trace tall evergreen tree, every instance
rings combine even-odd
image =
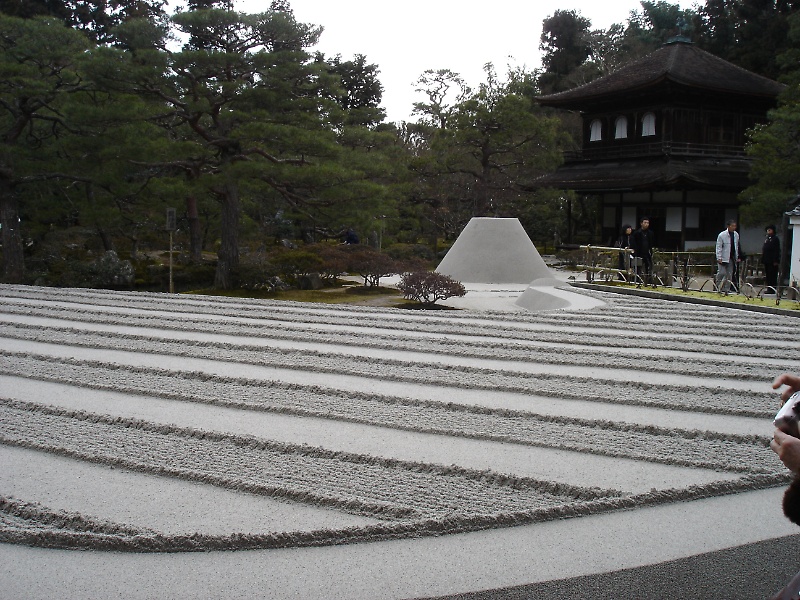
[[[67,20],[69,11],[64,0],[0,0],[0,13],[10,16],[22,18],[31,18],[37,16],[49,16]]]
[[[85,36],[63,26],[59,22],[43,18],[21,19],[0,15],[0,229],[3,246],[3,281],[18,283],[24,280],[25,268],[20,220],[20,198],[25,188],[47,179],[58,177],[62,163],[58,151],[58,145],[64,136],[72,135],[75,126],[64,115],[63,108],[70,98],[86,89],[87,84],[78,73],[77,66],[87,48]]]
[[[368,126],[374,126],[385,120],[385,112],[380,108],[383,92],[383,87],[378,77],[379,71],[377,65],[368,64],[365,55],[356,55],[354,59],[349,61],[343,61],[339,54],[328,61],[328,72],[338,78],[341,85],[341,93],[336,95],[334,99],[346,114],[352,123]]]
[[[441,107],[436,107],[431,122],[443,121],[444,127],[428,128],[426,144],[419,152],[413,166],[420,178],[416,196],[427,206],[426,213],[431,221],[439,224],[445,235],[459,231],[472,216],[507,216],[518,215],[530,198],[520,184],[555,167],[560,161],[562,140],[557,119],[546,117],[533,100],[533,94],[524,88],[532,84],[529,78],[520,79],[517,73],[509,73],[509,80],[504,82],[498,79],[491,64],[486,66],[486,80],[476,92],[472,92],[448,110],[448,118],[440,121]]]
[[[742,214],[750,223],[761,224],[777,221],[784,211],[796,205],[800,186],[800,66],[800,13],[796,13],[788,19],[789,26],[788,39],[791,47],[777,59],[784,73],[782,80],[788,85],[780,96],[778,107],[769,113],[769,124],[756,128],[752,133],[748,153],[754,160],[751,176],[755,183],[743,191],[740,197],[744,203]]]
[[[542,63],[544,70],[539,79],[539,85],[545,93],[553,93],[574,87],[567,77],[579,68],[587,59],[590,55],[590,47],[588,41],[591,21],[582,16],[579,11],[558,9],[554,14],[543,21],[543,26],[539,48],[543,52]]]
[[[341,88],[339,79],[331,73],[327,63],[314,62],[305,49],[315,43],[321,29],[296,22],[291,12],[280,10],[251,15],[216,9],[181,12],[173,18],[179,30],[190,37],[183,51],[171,54],[167,79],[139,82],[140,91],[150,94],[169,109],[161,120],[178,144],[168,166],[190,172],[195,195],[208,194],[217,199],[220,209],[220,238],[215,286],[226,289],[234,285],[239,259],[241,222],[250,214],[254,202],[270,205],[274,212],[282,211],[315,224],[339,217],[357,205],[365,210],[386,198],[382,186],[370,183],[370,175],[382,161],[377,150],[370,161],[363,160],[363,139],[351,131],[341,108],[332,100]]]

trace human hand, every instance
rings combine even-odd
[[[771,449],[776,453],[783,464],[794,473],[800,473],[800,439],[790,435],[779,429],[775,429],[773,439],[770,443]]]
[[[772,387],[774,389],[778,389],[785,385],[786,387],[781,393],[781,405],[786,402],[793,393],[800,391],[800,376],[793,375],[789,373],[784,373],[776,378],[773,382]]]

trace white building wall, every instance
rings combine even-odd
[[[790,284],[794,282],[800,282],[800,215],[791,215],[789,218],[789,225],[793,233],[793,239],[791,251],[789,277]]]

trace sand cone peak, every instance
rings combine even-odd
[[[473,217],[466,226],[435,271],[465,283],[509,283],[528,284],[535,280],[554,278],[552,274],[517,218],[505,218]]]

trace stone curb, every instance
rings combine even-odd
[[[800,311],[764,306],[760,306],[728,302],[721,300],[698,298],[642,289],[628,288],[581,282],[568,282],[570,286],[583,289],[631,295],[673,301],[729,308],[734,309],[800,318]]]

